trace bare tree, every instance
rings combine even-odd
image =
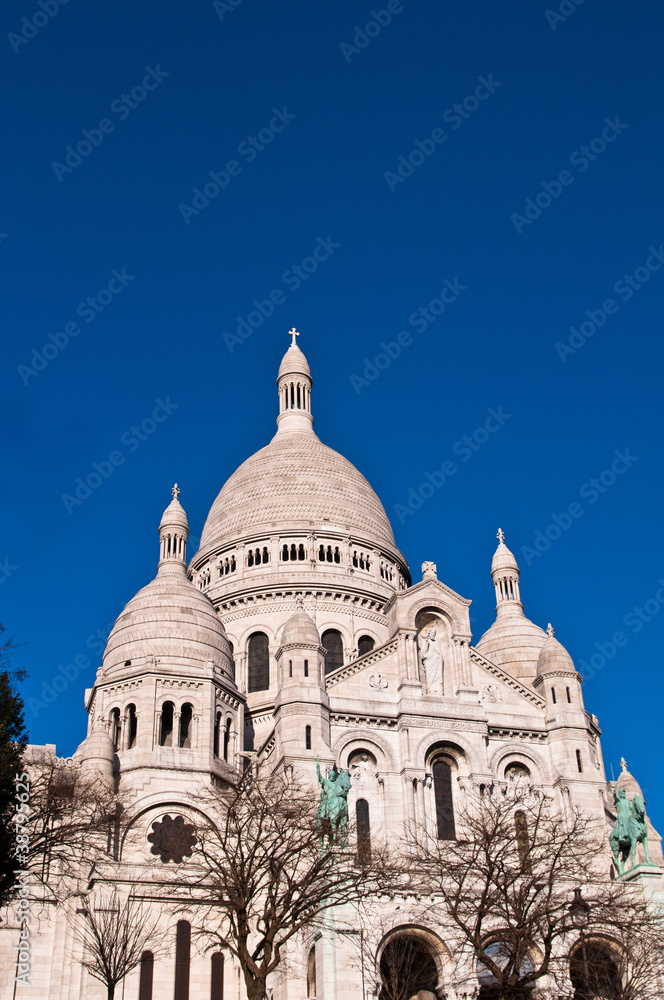
[[[434,959],[421,940],[405,934],[396,934],[388,941],[383,949],[380,961],[380,973],[382,981],[381,1000],[408,1000],[421,990],[435,991],[437,980],[437,971]]]
[[[145,951],[153,950],[157,939],[158,916],[150,919],[141,902],[131,896],[122,900],[115,889],[105,897],[101,897],[81,911],[84,922],[76,925],[76,936],[86,950],[82,963],[90,974],[106,986],[108,1000],[113,1000],[118,984],[138,966]]]
[[[52,756],[44,756],[28,762],[26,769],[29,776],[29,796],[23,829],[27,842],[27,868],[42,885],[47,898],[54,900],[77,890],[78,881],[87,882],[97,863],[112,854],[122,809],[113,786],[96,777],[83,775],[75,764],[68,765]]]
[[[586,947],[586,966],[591,953],[590,984],[583,997],[604,996],[622,1000],[646,1000],[661,995],[659,978],[664,960],[664,933],[661,917],[628,882],[609,880],[605,830],[579,811],[568,817],[553,809],[550,799],[518,785],[505,792],[481,795],[458,824],[462,833],[458,840],[435,840],[420,832],[408,863],[411,884],[419,883],[440,900],[444,920],[451,921],[458,936],[460,949],[481,970],[487,996],[508,1000],[529,996],[536,983],[540,989],[546,976],[554,985],[555,997],[569,995],[570,951],[573,968],[580,969],[577,948],[581,938]],[[606,962],[606,948],[610,948],[618,969],[611,992],[599,993],[600,987],[609,990],[598,969]],[[573,906],[575,887],[583,886],[583,918],[588,920],[584,931],[574,925],[580,911]],[[601,941],[611,942],[603,951],[596,943]]]
[[[210,932],[211,912],[207,914],[203,929],[239,960],[249,1000],[265,998],[267,978],[283,961],[289,940],[315,922],[326,909],[365,897],[377,888],[382,856],[379,846],[371,851],[371,863],[343,844],[323,848],[316,820],[317,800],[311,790],[300,787],[296,781],[279,773],[267,777],[250,768],[241,778],[236,789],[219,793],[214,807],[221,816],[220,824],[200,833],[199,858],[205,871],[198,887],[217,916],[218,930]]]

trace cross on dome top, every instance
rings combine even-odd
[[[622,772],[626,772],[627,770],[627,763],[624,757],[621,757],[620,764],[620,765]]]
[[[173,499],[177,500],[180,493],[180,488],[179,488],[177,483],[175,483],[172,489],[172,493]]]
[[[504,543],[504,533],[502,529],[503,528],[499,528],[496,536],[499,540],[500,543]]]
[[[547,628],[547,635],[550,637],[554,637],[554,631],[553,627],[551,623],[548,623]]]
[[[292,338],[292,342],[290,346],[295,347],[297,346],[296,339],[301,334],[293,327],[288,333]]]

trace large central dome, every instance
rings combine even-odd
[[[322,443],[314,432],[311,405],[312,378],[307,360],[295,342],[297,331],[291,331],[293,340],[281,363],[277,379],[279,406],[276,434],[270,443],[246,460],[225,483],[213,504],[203,529],[199,552],[193,561],[198,569],[207,557],[230,545],[261,536],[274,537],[282,532],[329,533],[334,537],[349,536],[374,548],[383,548],[396,555],[393,532],[384,508],[368,481],[347,459]]]
[[[348,460],[321,442],[313,432],[286,431],[281,429],[272,441],[245,461],[226,482],[213,504],[203,529],[200,548],[207,551],[221,544],[246,535],[280,529],[317,527],[362,536],[390,548],[395,546],[392,528],[381,502],[367,480]]]

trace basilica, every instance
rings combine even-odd
[[[398,841],[406,823],[417,824],[439,840],[453,840],[472,791],[526,780],[546,794],[563,815],[579,807],[610,829],[615,818],[613,789],[604,772],[598,718],[585,709],[581,675],[551,626],[527,618],[528,592],[501,529],[490,568],[496,603],[495,621],[475,640],[470,629],[469,601],[439,579],[434,561],[424,562],[413,578],[380,499],[358,469],[319,439],[314,429],[312,378],[294,330],[277,374],[277,430],[271,440],[229,476],[212,504],[195,554],[187,555],[186,491],[176,487],[160,521],[156,575],[125,607],[113,627],[92,688],[84,691],[89,731],[72,759],[60,763],[123,789],[125,833],[109,846],[119,884],[133,884],[150,901],[150,882],[143,882],[146,861],[160,855],[163,866],[173,865],[178,850],[168,848],[170,827],[197,824],[203,787],[228,782],[253,760],[270,769],[295,768],[317,793],[316,762],[324,774],[334,767],[350,772],[348,807],[351,825],[369,841]],[[302,934],[291,954],[287,977],[275,974],[270,996],[277,1000],[363,1000],[380,994],[380,953],[391,934],[406,928],[430,958],[432,995],[458,999],[477,995],[482,983],[460,993],[445,927],[388,904],[376,917],[377,941],[366,938],[366,975],[352,958],[358,943],[350,931]],[[183,907],[176,916],[164,911],[161,950],[146,953],[115,994],[131,1000],[242,1000],[246,995],[235,959],[211,951],[190,932],[197,915]],[[0,998],[103,998],[106,990],[81,966],[81,945],[71,932],[73,906],[41,913],[33,924],[30,983],[16,986],[15,924],[10,916],[0,926]],[[662,864],[661,838],[649,825],[647,846],[654,866]],[[625,766],[617,783],[630,799],[640,790]],[[661,891],[661,866],[651,871]]]

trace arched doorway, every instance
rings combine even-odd
[[[435,1000],[438,981],[438,969],[430,947],[426,941],[414,934],[398,934],[389,939],[383,950],[379,964],[382,987],[379,996],[380,1000],[409,1000],[419,995],[419,1000],[424,1000],[428,996],[431,1000]]]
[[[590,1000],[598,997],[604,1000],[616,1000],[622,996],[621,978],[616,958],[608,944],[601,941],[592,940],[576,943],[570,958],[570,978],[575,991],[573,1000]]]

